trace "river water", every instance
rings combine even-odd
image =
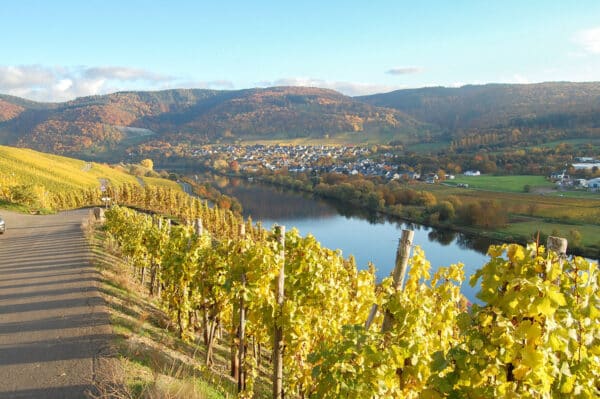
[[[478,302],[475,298],[478,287],[471,288],[468,282],[468,277],[489,260],[485,253],[490,244],[488,240],[469,237],[459,233],[438,230],[415,224],[409,224],[380,215],[363,212],[337,203],[316,198],[308,194],[238,179],[203,175],[202,179],[207,179],[224,193],[237,198],[243,206],[245,218],[250,216],[254,222],[261,222],[264,227],[269,228],[274,224],[285,225],[286,229],[297,228],[302,235],[313,234],[324,246],[334,249],[340,249],[345,257],[353,255],[359,269],[367,268],[370,261],[375,265],[378,279],[389,276],[394,268],[396,252],[402,229],[412,229],[415,233],[413,244],[422,248],[434,271],[439,267],[463,262],[466,278],[461,290],[471,302]]]

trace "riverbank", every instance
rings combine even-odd
[[[569,241],[569,253],[595,259],[600,258],[600,225],[588,223],[592,220],[600,220],[599,201],[594,198],[574,198],[525,193],[477,190],[434,184],[415,182],[390,182],[342,175],[310,176],[302,174],[219,174],[223,176],[236,177],[311,194],[319,198],[332,199],[367,211],[380,213],[401,220],[465,234],[475,237],[483,237],[495,242],[517,242],[523,244],[537,241],[544,244],[548,235],[566,237]]]

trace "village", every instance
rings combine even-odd
[[[398,170],[398,162],[394,162],[397,156],[390,153],[378,154],[377,161],[371,157],[373,151],[367,147],[353,146],[329,146],[325,145],[313,146],[304,145],[284,146],[277,145],[271,146],[258,144],[249,146],[225,145],[199,148],[193,151],[193,157],[225,158],[227,165],[234,164],[236,169],[243,172],[254,173],[262,169],[273,171],[286,170],[291,173],[339,173],[351,175],[377,176],[391,180],[403,179],[418,180],[422,177],[418,172],[407,170]]]
[[[387,180],[420,181],[431,184],[454,179],[455,174],[435,172],[424,172],[401,167],[399,156],[390,152],[374,153],[372,148],[359,146],[307,145],[256,145],[221,145],[200,147],[192,150],[192,157],[213,160],[214,169],[226,169],[251,174],[264,170],[274,172],[285,170],[290,173],[339,173],[349,175],[359,175],[382,178]],[[579,190],[600,191],[600,177],[593,177],[586,179],[581,177],[586,171],[594,172],[600,169],[600,160],[592,157],[576,157],[573,165],[566,165],[564,170],[552,173],[547,179],[555,183],[558,190]],[[479,170],[466,170],[461,174],[467,177],[475,177],[483,175]],[[458,187],[469,188],[468,184],[462,183]],[[574,172],[569,176],[568,171]]]
[[[559,189],[585,189],[596,192],[600,192],[600,177],[596,177],[589,179],[579,178],[569,175],[567,169],[564,169],[559,172],[552,173],[550,177],[551,181],[555,182]],[[571,165],[571,170],[577,173],[588,171],[596,171],[600,169],[600,160],[592,157],[579,157],[575,158],[576,162]]]

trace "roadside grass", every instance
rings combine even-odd
[[[0,199],[0,209],[3,209],[15,212],[23,213],[27,213],[30,209],[26,206],[21,204],[14,203],[4,200]]]
[[[106,301],[115,338],[113,344],[117,353],[118,362],[113,373],[120,381],[116,383],[105,384],[112,392],[101,392],[98,397],[109,397],[133,399],[174,398],[207,399],[232,398],[236,396],[236,385],[227,373],[227,358],[217,355],[225,352],[216,347],[216,366],[210,369],[204,366],[204,355],[203,346],[187,343],[180,339],[168,317],[159,307],[157,300],[146,295],[143,288],[129,277],[129,266],[125,263],[99,226],[90,215],[89,221],[84,226],[91,248],[93,261],[101,276],[101,293]],[[118,392],[114,389],[115,385],[119,386]]]
[[[537,188],[554,189],[555,185],[551,182],[547,180],[542,176],[525,175],[505,176],[493,176],[489,175],[475,176],[463,176],[461,175],[452,180],[447,180],[445,183],[449,185],[468,184],[470,188],[483,190],[509,192],[525,192],[528,185],[530,191]]]

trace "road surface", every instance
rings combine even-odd
[[[6,233],[0,236],[0,398],[85,398],[85,391],[92,390],[98,376],[101,359],[107,355],[111,331],[108,317],[99,290],[99,275],[90,264],[90,254],[80,227],[82,219],[88,214],[88,210],[80,210],[47,216],[23,215],[0,210],[6,222]]]

